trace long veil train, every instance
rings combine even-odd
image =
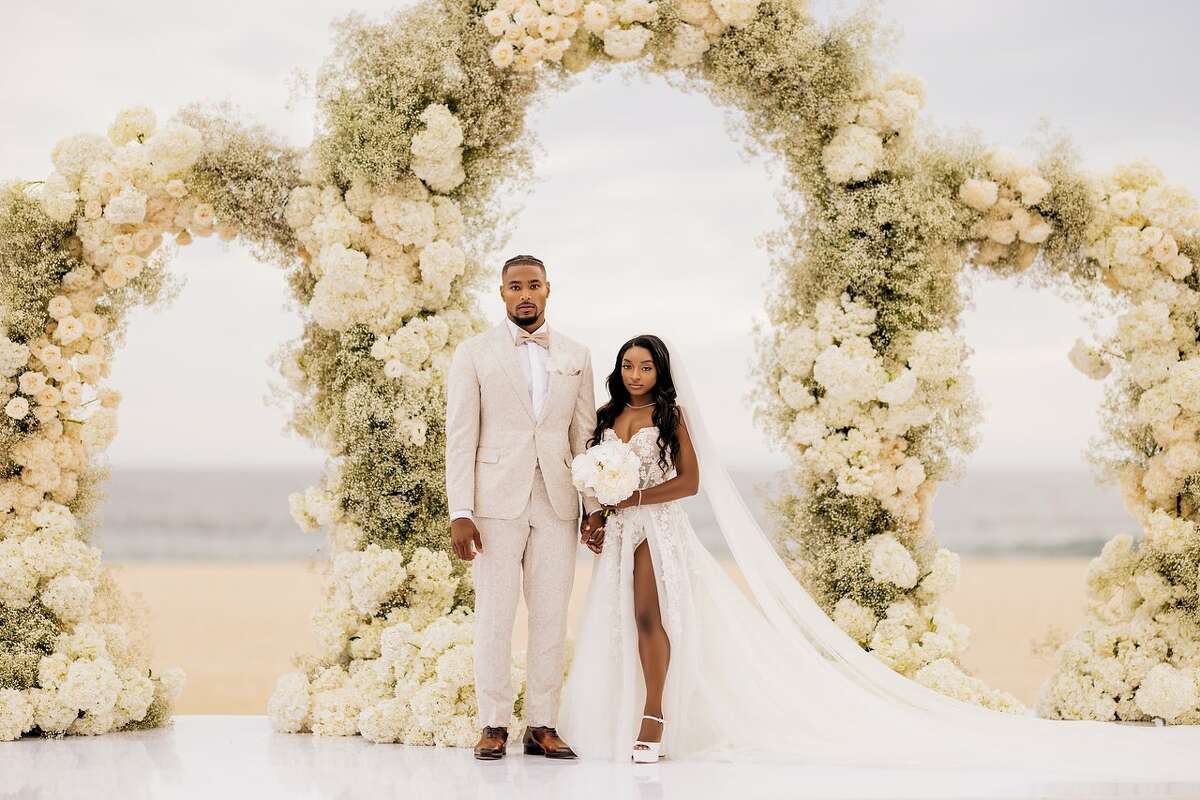
[[[704,546],[695,547],[694,575],[698,642],[679,651],[682,658],[693,652],[696,663],[687,669],[703,674],[698,682],[683,682],[723,696],[698,699],[710,711],[702,717],[712,746],[693,753],[697,757],[729,758],[761,753],[820,764],[946,768],[1011,768],[1095,779],[1200,779],[1195,753],[1200,749],[1200,729],[1186,726],[1162,727],[1079,721],[1054,721],[992,711],[945,697],[892,671],[864,650],[828,617],[790,572],[740,496],[709,433],[701,401],[692,388],[682,352],[670,343],[672,373],[701,470],[701,491],[710,501],[718,528],[753,597],[753,604]]]

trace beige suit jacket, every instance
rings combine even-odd
[[[580,497],[571,480],[570,461],[585,449],[596,423],[593,373],[587,348],[550,327],[547,394],[540,417],[535,418],[530,393],[510,332],[503,322],[457,345],[447,379],[446,456],[446,487],[449,509],[470,509],[474,517],[513,519],[519,516],[529,501],[536,466],[540,466],[551,504],[559,518],[570,519],[578,517]],[[587,513],[600,507],[590,496],[584,500]]]

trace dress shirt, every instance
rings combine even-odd
[[[530,341],[518,346],[518,358],[529,389],[535,419],[539,417],[547,394],[548,382],[547,370],[548,358],[548,349]],[[506,319],[514,344],[523,330],[510,319]],[[535,334],[548,331],[544,320],[539,328],[528,333]]]

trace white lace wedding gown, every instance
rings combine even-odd
[[[583,635],[576,639],[557,729],[582,757],[626,757],[640,726],[645,694],[633,608],[633,551],[644,540],[648,542],[664,626],[671,645],[671,661],[663,696],[664,753],[675,757],[695,748],[711,724],[683,716],[681,703],[695,694],[697,676],[692,668],[699,662],[703,631],[695,630],[692,623],[697,618],[692,573],[697,558],[705,550],[697,541],[683,509],[677,501],[619,510],[607,520],[603,551],[597,556],[579,627]],[[628,443],[641,460],[641,488],[648,488],[676,476],[668,455],[668,466],[665,471],[658,462],[657,427],[638,430]],[[603,433],[604,440],[619,438],[611,428]]]
[[[687,380],[676,372],[680,403],[700,466],[701,491],[711,502],[719,529],[753,597],[746,595],[701,542],[679,500],[619,510],[608,519],[602,552],[596,556],[562,697],[557,729],[582,758],[628,760],[641,722],[645,696],[633,606],[633,553],[640,541],[647,540],[671,655],[663,695],[663,754],[669,759],[778,760],[824,766],[1019,769],[1019,774],[1046,778],[1200,780],[1200,730],[1192,726],[1153,727],[1078,721],[1054,721],[990,711],[942,696],[886,668],[836,626],[789,573],[738,494],[708,434]],[[659,467],[656,427],[638,430],[629,442],[641,460],[641,487],[654,486],[675,476],[675,466]],[[602,436],[617,438],[610,428]]]

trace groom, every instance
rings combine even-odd
[[[476,759],[498,759],[504,756],[514,701],[510,676],[512,631],[520,587],[528,605],[527,691],[523,709],[528,722],[523,738],[524,753],[575,759],[575,754],[555,730],[562,680],[568,603],[573,585],[580,497],[571,480],[570,461],[583,450],[597,422],[589,350],[545,324],[545,308],[551,290],[543,262],[531,255],[517,255],[502,265],[500,293],[506,307],[506,321],[461,343],[455,351],[447,378],[446,481],[453,549],[459,558],[472,561],[475,590],[474,664],[476,694],[483,731],[474,749]],[[600,525],[599,504],[587,497],[588,529]]]

